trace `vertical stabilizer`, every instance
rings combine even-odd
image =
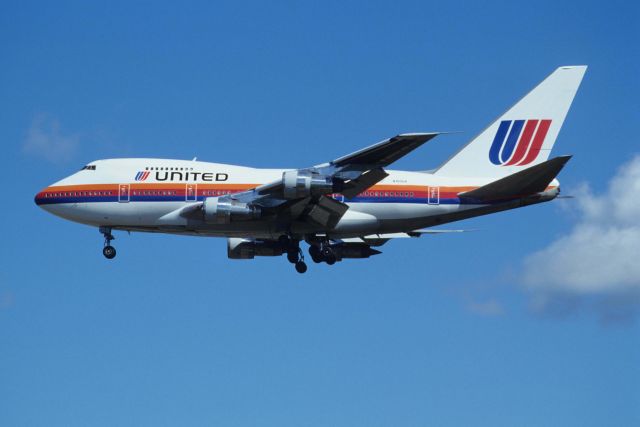
[[[500,178],[517,172],[543,162],[548,159],[561,127],[586,70],[587,66],[564,66],[557,69],[517,103],[491,124],[452,157],[437,169],[436,174],[447,176],[459,176]]]

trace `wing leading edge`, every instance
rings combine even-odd
[[[364,166],[368,169],[372,167],[382,168],[387,166],[419,147],[426,142],[441,134],[436,132],[430,133],[410,133],[398,135],[352,153],[341,157],[331,162],[331,164],[339,168],[356,168]]]

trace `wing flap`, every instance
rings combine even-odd
[[[335,226],[349,208],[346,204],[340,202],[330,197],[323,196],[319,198],[318,202],[312,205],[307,216],[310,221],[323,227],[332,228]]]

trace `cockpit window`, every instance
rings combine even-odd
[[[82,170],[96,170],[96,165],[87,165],[83,167]]]

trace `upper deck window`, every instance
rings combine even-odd
[[[96,170],[96,165],[87,165],[83,167],[82,170]]]

